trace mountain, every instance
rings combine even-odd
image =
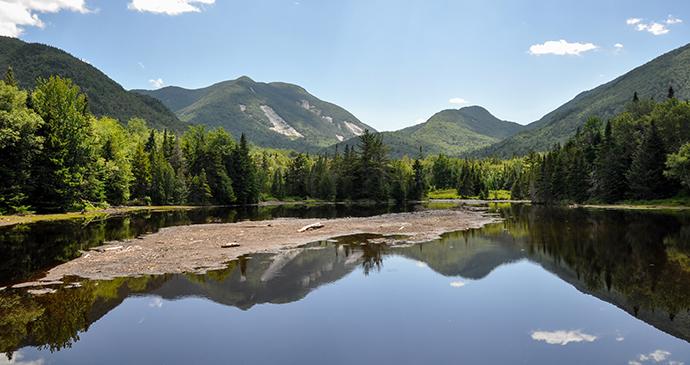
[[[188,129],[188,125],[184,123],[162,103],[155,99],[141,94],[128,91],[96,68],[87,63],[63,51],[53,47],[36,43],[27,43],[18,39],[0,36],[0,69],[4,73],[8,66],[12,68],[16,82],[21,89],[35,89],[37,79],[58,76],[71,79],[73,83],[80,87],[80,92],[87,94],[90,101],[90,110],[97,117],[106,116],[117,119],[124,125],[131,119],[136,117],[145,119],[149,127],[162,130],[166,128],[177,133]]]
[[[639,98],[653,98],[660,101],[666,100],[669,87],[673,87],[676,97],[680,100],[690,99],[690,44],[665,54],[619,77],[592,90],[584,92],[538,121],[529,124],[524,131],[490,146],[475,150],[471,153],[478,157],[487,157],[495,154],[503,159],[509,157],[514,153],[518,156],[525,156],[529,150],[544,151],[551,149],[554,143],[563,143],[581,127],[590,116],[597,116],[604,120],[618,116],[624,109],[626,103],[631,101],[634,93],[637,92]]]
[[[218,83],[202,89],[190,90],[178,87],[167,87],[156,90],[133,90],[139,93],[153,97],[161,101],[178,115],[181,120],[196,125],[206,124],[209,128],[222,127],[236,137],[243,133],[255,144],[264,147],[293,149],[303,151],[312,151],[363,134],[365,129],[376,130],[363,123],[346,110],[334,104],[323,101],[310,94],[300,86],[280,82],[266,83],[258,83],[246,76],[237,79]]]
[[[385,144],[392,147],[388,157],[397,158],[407,155],[412,158],[418,157],[420,145],[425,155],[434,155],[443,152],[449,156],[459,156],[474,148],[490,145],[516,133],[522,130],[524,126],[511,122],[499,120],[485,109],[479,106],[470,106],[459,109],[444,110],[435,114],[426,122],[393,132],[383,132],[383,139]],[[358,141],[353,139],[343,143],[356,145]]]

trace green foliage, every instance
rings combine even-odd
[[[685,187],[690,188],[690,143],[685,143],[677,153],[669,154],[666,163],[667,171],[664,171],[665,176],[678,179]]]
[[[461,156],[466,154],[471,150],[482,146],[486,146],[499,141],[522,130],[524,127],[516,123],[499,120],[482,107],[472,106],[454,110],[445,110],[435,114],[427,122],[413,126],[394,132],[383,132],[383,139],[390,148],[389,157],[394,158],[401,158],[405,156],[415,156],[420,146],[424,146],[425,152],[436,155],[443,153],[447,156]],[[358,143],[354,138],[343,143],[352,144]]]
[[[41,79],[36,90],[33,94],[33,103],[34,109],[44,122],[37,134],[44,139],[43,149],[37,156],[33,166],[33,175],[36,183],[30,200],[40,212],[64,212],[78,199],[97,201],[103,200],[103,187],[99,179],[103,166],[98,162],[94,147],[92,121],[91,116],[85,113],[85,96],[79,94],[79,86],[73,86],[71,81],[56,76],[49,79]]]
[[[160,101],[151,97],[134,92],[128,91],[93,66],[58,49],[37,43],[26,43],[18,39],[0,36],[0,67],[5,68],[11,65],[15,79],[19,88],[28,90],[35,87],[35,81],[40,78],[48,78],[53,75],[66,79],[70,79],[76,84],[80,85],[81,92],[89,96],[89,108],[91,113],[97,117],[107,116],[119,120],[122,124],[135,117],[144,118],[150,127],[162,129],[166,128],[179,133],[186,129],[187,124],[182,122]]]
[[[603,138],[601,134],[601,120],[595,117],[588,119],[583,131],[575,134],[561,149],[559,145],[544,155],[532,154],[527,158],[530,162],[529,195],[533,202],[544,203],[567,200],[580,203],[590,199],[611,204],[625,200],[652,200],[672,197],[680,193],[680,183],[685,181],[683,153],[673,151],[683,150],[683,142],[686,138],[690,124],[690,113],[685,117],[688,107],[686,103],[679,103],[677,99],[671,98],[665,102],[657,103],[645,99],[633,101],[621,115],[606,122]]]
[[[31,192],[30,186],[31,170],[31,164],[36,155],[40,153],[44,138],[35,133],[43,126],[43,121],[39,115],[26,107],[27,92],[19,91],[16,87],[0,81],[0,156],[2,156],[2,164],[0,164],[0,213],[5,214],[29,211],[26,200]]]
[[[584,92],[540,120],[528,125],[526,130],[490,146],[470,152],[473,156],[482,157],[496,155],[505,159],[514,154],[520,156],[527,154],[528,150],[548,151],[554,143],[564,143],[581,127],[590,116],[597,116],[603,120],[614,118],[626,110],[636,121],[642,115],[647,115],[654,107],[654,100],[664,100],[668,95],[668,86],[673,84],[675,92],[673,96],[679,100],[686,100],[690,98],[690,45],[686,45],[659,57],[615,79],[592,90]],[[641,96],[637,102],[630,102],[633,94]]]
[[[238,136],[244,133],[248,139],[259,146],[275,148],[294,149],[304,152],[315,151],[361,134],[364,129],[371,128],[360,121],[350,113],[336,105],[319,100],[299,86],[283,83],[257,83],[246,76],[239,79],[218,83],[202,89],[190,90],[174,87],[168,87],[153,91],[137,90],[135,91],[156,98],[164,103],[178,115],[181,119],[194,125],[205,124],[212,128],[222,127],[233,135]],[[268,116],[270,113],[269,108],[302,136],[288,136],[278,132]]]

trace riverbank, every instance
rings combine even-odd
[[[279,252],[312,242],[356,234],[368,233],[383,236],[374,241],[378,243],[401,244],[430,241],[446,232],[478,228],[488,223],[499,222],[498,218],[487,216],[485,209],[471,206],[461,206],[452,209],[426,210],[409,213],[396,213],[364,218],[312,219],[287,219],[283,218],[265,221],[247,221],[235,223],[180,226],[163,228],[159,232],[135,239],[119,242],[112,242],[83,253],[81,257],[51,269],[42,281],[55,281],[67,276],[77,276],[90,279],[109,279],[115,277],[170,273],[202,273],[211,270],[224,268],[226,263],[241,256],[261,252]],[[302,229],[311,225],[313,229]]]

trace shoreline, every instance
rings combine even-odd
[[[490,223],[501,222],[499,218],[485,215],[486,209],[474,207],[460,207],[452,209],[429,210],[407,213],[393,213],[364,218],[308,219],[281,218],[264,221],[246,221],[233,223],[178,226],[162,228],[159,232],[124,241],[111,242],[84,252],[80,257],[52,268],[45,277],[33,283],[37,286],[50,285],[66,277],[75,276],[87,279],[98,280],[145,275],[196,273],[202,274],[208,271],[225,268],[228,262],[243,256],[258,253],[276,253],[314,242],[357,234],[373,234],[382,236],[371,243],[406,244],[430,241],[440,237],[443,233],[478,228]],[[309,225],[314,225],[319,228],[304,230]]]
[[[388,204],[392,202],[344,202],[310,201],[282,202],[284,201],[266,201],[255,204],[215,206],[211,205],[207,206],[118,206],[85,212],[72,212],[56,214],[34,214],[22,215],[0,216],[0,228],[13,225],[82,218],[104,219],[123,214],[144,211],[187,210],[196,209],[206,209],[222,207],[270,206],[287,205],[332,205],[343,204],[347,205],[354,204]],[[641,210],[690,210],[690,206],[649,204],[645,205],[615,204],[574,204],[558,203],[552,205],[571,208]],[[490,200],[468,199],[434,199],[419,201],[410,201],[405,203],[418,204],[462,204],[473,205],[497,203],[510,203],[533,204],[528,200]]]

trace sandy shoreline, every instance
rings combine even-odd
[[[486,224],[499,221],[498,218],[486,216],[483,208],[463,206],[458,208],[389,214],[363,218],[315,219],[277,219],[265,221],[250,221],[222,224],[212,224],[166,227],[155,233],[135,239],[119,242],[112,242],[93,250],[84,253],[78,258],[51,269],[42,281],[55,281],[67,276],[77,276],[90,279],[109,279],[114,277],[147,274],[180,273],[202,273],[210,270],[224,268],[226,263],[243,255],[262,252],[276,252],[316,241],[354,234],[367,233],[389,236],[385,241],[389,243],[408,243],[429,241],[439,237],[442,233],[480,227]],[[301,228],[314,223],[323,224],[321,228],[298,232]],[[239,247],[223,248],[228,243],[238,243]]]

